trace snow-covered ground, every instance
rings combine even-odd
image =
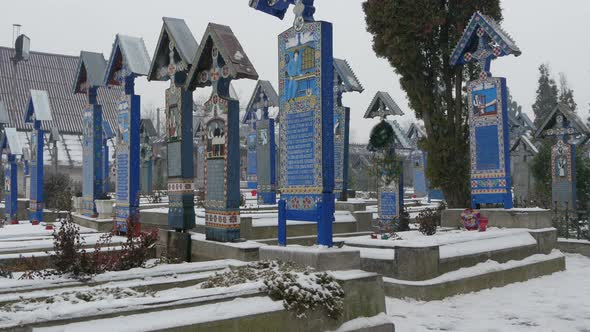
[[[440,301],[424,302],[386,298],[388,316],[394,321],[397,331],[455,331],[459,332],[490,331],[514,332],[525,331],[586,332],[590,331],[590,283],[587,279],[590,275],[590,258],[574,254],[566,254],[567,270],[525,282],[453,297]]]

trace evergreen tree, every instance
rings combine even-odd
[[[549,65],[543,64],[539,67],[540,76],[538,83],[536,102],[532,106],[535,117],[534,123],[537,127],[541,125],[546,116],[555,108],[558,102],[558,90],[556,82],[550,75]]]
[[[475,0],[469,1],[447,0],[436,1],[428,0],[367,0],[363,4],[368,30],[373,36],[373,48],[377,55],[388,60],[400,78],[401,87],[406,93],[417,118],[423,120],[428,137],[422,142],[423,148],[428,154],[429,161],[426,172],[432,187],[438,187],[442,189],[450,207],[465,207],[469,205],[469,181],[470,159],[468,129],[468,113],[465,106],[465,95],[462,91],[464,82],[471,78],[476,78],[479,73],[471,64],[466,72],[460,67],[455,67],[450,64],[450,55],[474,12],[479,11],[497,20],[501,20],[500,0]]]
[[[564,73],[560,73],[560,89],[559,102],[562,103],[566,104],[572,111],[576,111],[577,109],[577,105],[574,99],[573,93],[573,89],[570,88],[567,79],[566,75]]]

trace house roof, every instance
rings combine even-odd
[[[262,92],[267,99],[267,107],[278,107],[279,105],[278,96],[276,91],[270,82],[265,80],[259,80],[254,90],[246,108],[246,111],[242,120],[242,123],[245,123],[251,119],[252,115],[260,106],[260,96]]]
[[[31,52],[29,61],[22,61],[15,65],[10,59],[14,53],[13,48],[0,47],[0,100],[3,101],[8,113],[8,122],[7,127],[13,127],[20,131],[27,131],[32,129],[32,125],[25,123],[23,112],[27,105],[31,89],[47,91],[51,107],[53,120],[42,124],[43,130],[48,130],[52,127],[56,127],[63,134],[82,134],[82,119],[83,111],[87,101],[85,95],[72,93],[72,88],[79,60],[79,56],[73,56],[35,52]],[[103,118],[112,125],[116,124],[116,101],[120,95],[120,88],[98,89],[98,101],[103,107]]]
[[[364,89],[362,85],[358,79],[350,66],[346,60],[342,59],[338,59],[334,58],[334,66],[335,72],[342,81],[346,92],[358,92],[363,93]]]
[[[209,24],[200,44],[187,80],[187,86],[191,91],[199,87],[204,87],[212,85],[210,80],[200,81],[199,77],[201,72],[205,70],[209,70],[213,61],[212,54],[213,45],[215,45],[229,70],[229,76],[233,79],[240,79],[244,78],[251,79],[258,79],[258,75],[254,67],[230,27],[213,23]]]
[[[41,121],[52,121],[52,115],[50,103],[49,98],[47,91],[41,90],[30,90],[30,97],[26,108],[24,112],[25,116],[25,123],[32,123],[36,120]]]
[[[144,42],[142,38],[128,36],[117,33],[113,46],[103,81],[105,85],[121,85],[115,78],[115,76],[118,71],[123,69],[127,71],[127,74],[132,74],[136,76],[145,76],[148,74],[150,66],[150,59]]]
[[[537,130],[535,134],[535,138],[541,137],[548,133],[545,131],[551,130],[556,124],[557,115],[560,114],[564,116],[569,123],[572,132],[567,134],[575,135],[578,134],[586,135],[590,134],[589,130],[582,120],[578,115],[571,110],[567,105],[563,103],[559,103],[545,118],[542,123]]]
[[[102,53],[98,53],[83,51],[81,51],[76,72],[75,79],[73,83],[73,93],[87,93],[87,87],[99,87],[104,86],[104,81],[103,83],[107,63]]]
[[[495,20],[476,11],[471,18],[459,41],[451,54],[450,61],[451,65],[461,65],[476,59],[465,59],[464,55],[469,52],[475,51],[479,38],[477,34],[481,27],[494,44],[494,56],[495,58],[512,54],[518,56],[522,53],[514,41],[511,36],[506,33]]]
[[[10,120],[9,119],[8,112],[4,103],[1,99],[0,102],[0,124],[3,125],[9,124]]]
[[[167,68],[170,63],[170,41],[174,45],[175,55],[175,62],[177,61],[176,56],[187,65],[189,70],[193,62],[198,49],[198,44],[192,33],[184,20],[175,18],[164,17],[162,28],[156,49],[150,67],[148,78],[150,80],[159,80],[164,81],[169,79],[167,69],[163,76],[159,71],[162,68]]]
[[[365,114],[364,117],[365,118],[385,117],[389,115],[404,115],[402,110],[387,92],[379,91],[374,97]]]

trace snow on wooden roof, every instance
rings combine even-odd
[[[464,55],[472,50],[477,39],[481,38],[479,34],[483,36],[487,35],[494,44],[494,56],[495,58],[512,54],[518,56],[522,53],[514,41],[511,36],[506,33],[495,20],[478,12],[474,13],[455,48],[452,53],[449,61],[453,65],[463,64],[470,61]]]
[[[99,87],[104,86],[104,79],[107,63],[102,53],[98,53],[83,51],[81,51],[76,72],[73,89],[73,93],[87,93],[87,88],[92,87]]]
[[[387,92],[379,91],[374,97],[365,114],[364,117],[365,118],[385,117],[389,115],[405,115],[401,109],[393,99]]]
[[[117,34],[114,42],[113,47],[108,64],[104,80],[104,85],[120,85],[121,83],[117,81],[115,76],[118,71],[123,70],[127,75],[132,74],[136,76],[145,76],[148,74],[151,62],[144,42],[142,38],[128,36],[120,34]]]
[[[342,59],[338,59],[334,58],[334,66],[335,72],[343,83],[345,88],[345,92],[358,92],[363,93],[364,89],[362,85],[346,60]]]
[[[167,68],[170,64],[170,45],[172,45],[175,52],[175,62],[177,61],[176,57],[187,65],[188,70],[192,64],[198,49],[198,44],[192,33],[184,20],[175,18],[163,17],[163,25],[155,52],[154,56],[151,63],[148,78],[150,80],[160,80],[164,81],[170,79]],[[166,69],[165,72],[159,72],[162,68]]]
[[[12,155],[22,155],[24,146],[17,132],[16,128],[5,128],[2,136],[0,144],[3,150],[8,149]]]
[[[30,97],[25,110],[25,123],[32,123],[36,120],[41,121],[52,121],[51,107],[47,91],[41,90],[30,90]]]
[[[205,87],[211,85],[211,81],[201,82],[198,75],[204,70],[208,70],[212,62],[212,49],[215,46],[228,67],[229,71],[229,76],[233,79],[240,79],[244,78],[251,79],[258,79],[258,75],[255,69],[242,47],[239,41],[229,26],[221,25],[210,22],[200,44],[191,69],[188,76],[187,87],[192,90],[198,87]]]

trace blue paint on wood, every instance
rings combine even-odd
[[[16,163],[16,157],[8,152],[7,157],[7,161],[4,165],[4,173],[5,179],[4,183],[5,197],[5,212],[6,218],[8,222],[18,222],[18,195],[17,197],[18,189],[18,167]]]

